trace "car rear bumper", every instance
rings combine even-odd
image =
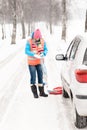
[[[78,114],[82,116],[87,116],[87,95],[76,95],[75,100],[75,104]]]

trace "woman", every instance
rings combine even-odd
[[[42,62],[41,61],[45,59],[42,57],[46,56],[46,55],[48,51],[46,44],[46,43],[42,37],[41,33],[39,29],[36,29],[34,33],[32,33],[32,35],[30,39],[28,40],[27,41],[25,49],[25,53],[27,54],[28,58],[28,65],[30,73],[30,78],[31,76],[30,80],[30,84],[32,92],[33,92],[34,98],[38,98],[39,97],[37,92],[36,79],[36,73],[37,71],[38,86],[39,91],[40,95],[40,96],[47,97],[49,96],[44,92],[43,79],[42,64],[41,66]]]

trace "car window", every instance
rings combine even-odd
[[[84,54],[83,63],[83,64],[87,65],[87,47]]]
[[[69,59],[70,52],[74,42],[74,39],[70,44],[67,50],[66,55],[65,54],[66,59]]]
[[[67,50],[67,52],[65,56],[67,59],[72,60],[75,58],[75,55],[78,48],[78,46],[81,40],[79,38],[75,38],[70,44],[70,45]]]
[[[74,42],[70,52],[69,59],[72,60],[75,58],[76,53],[78,49],[79,44],[81,40],[77,38],[76,38]]]

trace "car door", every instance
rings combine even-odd
[[[63,66],[62,74],[62,78],[64,85],[66,88],[65,87],[66,91],[68,91],[66,90],[70,87],[71,79],[71,75],[72,77],[71,72],[71,71],[73,68],[73,61],[75,60],[75,56],[80,42],[80,39],[76,38],[71,42],[71,43],[66,53],[65,57],[66,61],[65,59],[65,64]]]

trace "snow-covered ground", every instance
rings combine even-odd
[[[26,59],[26,55],[24,54],[25,40],[23,41],[18,42],[18,44],[14,45],[8,45],[3,44],[0,49],[1,54],[0,65],[0,130],[51,130],[79,130],[74,126],[72,110],[72,105],[69,101],[69,99],[66,100],[62,98],[62,95],[49,95],[47,98],[39,97],[39,99],[34,99],[30,89],[29,82],[29,74]],[[44,90],[55,88],[53,87],[61,86],[60,72],[61,70],[61,62],[59,62],[55,60],[55,56],[57,53],[61,53],[62,50],[65,51],[67,47],[67,44],[63,41],[60,40],[60,38],[57,38],[55,33],[55,35],[47,36],[46,39],[49,52],[45,60],[46,62],[47,69],[48,75],[48,86],[49,87]],[[87,128],[83,129],[86,130]]]
[[[26,56],[24,53],[25,46],[26,40],[18,40],[17,38],[17,44],[15,45],[10,45],[10,41],[9,37],[10,35],[8,32],[8,39],[4,40],[5,41],[0,40],[0,130],[79,130],[74,126],[73,115],[72,105],[69,100],[70,99],[65,99],[60,95],[50,95],[46,98],[40,97],[38,99],[34,99],[30,89],[29,82],[29,77],[30,77],[27,65],[27,61]],[[82,8],[82,13],[80,10],[79,21],[78,19],[74,19],[74,21],[68,21],[67,26],[68,26],[67,31],[67,39],[65,43],[61,38],[61,33],[62,29],[61,26],[53,26],[53,35],[50,35],[48,29],[47,31],[44,23],[38,23],[36,27],[40,28],[47,43],[48,49],[48,54],[45,59],[45,63],[47,68],[48,78],[48,88],[45,88],[45,89],[47,93],[47,89],[53,89],[54,87],[61,86],[60,72],[63,63],[60,62],[55,60],[55,55],[58,53],[65,53],[66,50],[70,42],[74,37],[75,35],[84,33],[84,22],[85,18],[86,0],[85,1],[85,2],[79,0],[79,1],[74,0],[71,4],[72,4],[74,11],[72,9],[72,13],[74,17],[77,17],[77,13],[79,8]],[[7,31],[8,29],[11,26],[7,26]],[[16,37],[20,39],[20,36]],[[87,130],[87,127],[83,129]],[[11,29],[10,32],[11,34]]]
[[[0,127],[1,130],[29,130],[27,129],[34,130],[51,130],[56,129],[54,130],[70,129],[74,130],[74,125],[70,115],[67,110],[71,110],[71,106],[69,102],[70,101],[65,101],[63,100],[61,95],[55,95],[57,96],[51,95],[47,98],[40,97],[39,99],[34,99],[29,86],[29,75],[27,66],[26,61],[26,57],[24,54],[24,50],[25,40],[22,46],[21,44],[19,48],[19,45],[16,45],[16,50],[13,51],[9,53],[9,48],[8,50],[6,46],[4,49],[5,49],[5,53],[7,52],[8,57],[5,58],[3,53],[3,61],[4,61],[10,56],[14,53],[18,55],[14,57],[10,57],[9,61],[4,64],[3,65],[2,69],[0,69],[0,80],[2,77],[1,84],[2,88],[0,92],[2,96],[1,97],[0,103],[1,103]],[[51,48],[51,46],[50,45],[48,55],[46,59],[46,63],[48,72],[48,89],[52,89],[52,87],[55,87],[61,85],[60,77],[59,76],[61,66],[60,62],[57,69],[57,63],[54,56],[54,49],[56,52],[56,49]],[[52,42],[54,41],[52,36],[50,36],[50,40],[48,40],[48,45],[53,43]],[[18,54],[18,50],[20,50],[19,52]],[[68,104],[68,108],[67,106],[66,104]],[[22,50],[19,49],[22,48]],[[61,123],[62,121],[63,125]],[[12,45],[11,48],[12,50]]]

